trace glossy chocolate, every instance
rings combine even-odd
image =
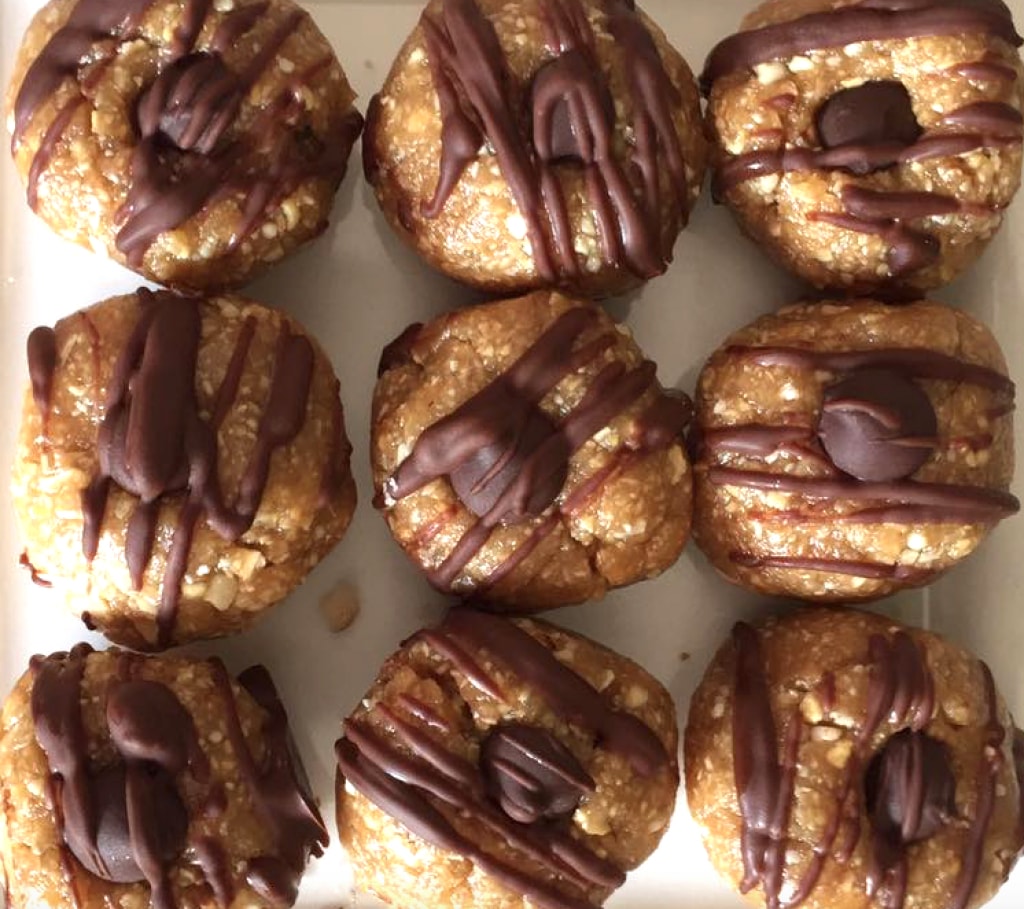
[[[489,794],[514,821],[530,825],[542,820],[565,820],[571,818],[584,794],[595,790],[595,784],[570,751],[545,729],[521,724],[496,726],[485,740],[481,748],[480,761]]]
[[[476,765],[449,748],[444,739],[453,729],[434,712],[405,694],[391,702],[377,701],[362,716],[346,723],[345,736],[335,744],[340,771],[348,783],[414,834],[440,848],[464,856],[506,888],[548,909],[593,909],[593,890],[611,891],[624,883],[624,872],[589,848],[587,837],[570,833],[569,820],[582,798],[595,790],[595,783],[569,749],[548,730],[517,721],[496,726],[483,737]],[[564,721],[593,736],[595,746],[621,754],[641,776],[676,769],[655,734],[635,717],[615,710],[596,690],[556,658],[548,647],[508,620],[465,609],[451,611],[439,628],[419,633],[411,643],[426,645],[434,659],[446,660],[475,687],[500,703],[505,701],[496,673],[525,685]],[[467,819],[495,834],[514,853],[520,853],[541,871],[527,872],[489,852],[461,830]]]
[[[51,327],[41,326],[34,329],[30,334],[27,341],[27,357],[33,400],[45,424],[49,415],[53,389],[53,379],[57,361],[56,335]]]
[[[853,88],[843,89],[830,96],[820,107],[815,118],[819,139],[824,148],[833,149],[848,146],[906,146],[914,144],[923,132],[915,116],[911,98],[905,86],[899,81],[872,81]]]
[[[328,179],[336,186],[344,175],[349,151],[361,128],[361,117],[353,111],[336,134],[320,140],[295,126],[306,112],[301,91],[310,78],[332,62],[330,57],[290,79],[287,88],[247,119],[243,133],[238,119],[243,101],[286,41],[300,28],[306,14],[298,10],[284,17],[276,29],[261,39],[258,52],[239,73],[229,69],[221,55],[258,24],[270,4],[253,2],[223,14],[208,49],[195,52],[196,43],[213,6],[211,0],[188,0],[182,4],[181,19],[154,81],[142,88],[136,102],[137,135],[132,155],[126,199],[120,211],[116,245],[132,267],[140,267],[150,246],[164,232],[178,227],[216,201],[230,195],[240,196],[241,219],[228,252],[260,225],[273,202],[284,197],[307,177]],[[40,142],[29,172],[27,194],[35,209],[39,181],[77,111],[90,101],[94,83],[124,43],[132,39],[154,0],[77,0],[66,23],[54,33],[27,72],[16,98],[13,148],[18,148],[34,115],[69,79],[75,82],[75,94],[58,109]]]
[[[184,501],[170,546],[161,593],[156,646],[166,646],[171,638],[195,526],[203,515],[224,539],[237,540],[253,523],[268,477],[272,453],[292,441],[304,425],[314,367],[313,347],[305,337],[294,335],[288,322],[283,320],[267,399],[250,457],[239,484],[236,500],[229,506],[224,500],[217,477],[217,431],[235,400],[255,328],[254,318],[244,321],[208,419],[201,416],[195,389],[202,316],[200,300],[140,289],[139,320],[115,364],[98,438],[99,470],[83,493],[83,554],[91,561],[97,551],[112,483],[140,499],[128,521],[125,540],[126,557],[135,588],[141,588],[152,555],[161,504],[172,496]]]
[[[47,757],[54,781],[54,808],[62,836],[71,852],[91,874],[116,883],[148,882],[153,909],[175,909],[176,903],[167,872],[188,844],[193,847],[199,867],[222,907],[228,907],[238,889],[222,843],[203,835],[195,843],[188,842],[189,816],[178,786],[183,774],[190,779],[189,791],[205,792],[206,809],[223,813],[224,788],[211,780],[211,764],[202,748],[190,713],[166,685],[134,677],[142,659],[123,651],[119,661],[119,676],[107,688],[104,717],[117,760],[97,766],[90,754],[83,721],[82,683],[91,648],[83,644],[69,652],[33,658],[32,710],[37,740]],[[288,745],[287,720],[267,672],[255,666],[239,678],[265,713],[266,760],[256,771],[241,729],[231,684],[220,663],[211,663],[215,681],[226,701],[229,738],[258,809],[278,836],[276,854],[256,856],[249,862],[253,879],[262,871],[274,884],[259,890],[277,905],[292,905],[297,891],[297,880],[309,851],[326,844],[326,834],[308,795],[300,789]]]
[[[784,781],[784,773],[778,758],[778,738],[758,634],[755,629],[743,622],[733,628],[732,641],[735,654],[732,729],[734,777],[742,822],[741,845],[744,873],[741,889],[744,893],[763,883],[769,909],[778,908],[785,843],[779,835],[778,818],[780,811],[785,811],[792,797],[791,780]]]
[[[633,715],[613,709],[604,698],[579,676],[558,660],[547,647],[513,622],[468,608],[458,608],[450,611],[436,634],[454,641],[468,651],[478,655],[485,653],[519,678],[544,699],[549,708],[568,722],[578,723],[593,731],[600,746],[625,757],[635,772],[643,776],[652,776],[671,766],[672,762],[663,745],[651,729]]]
[[[1019,510],[1020,502],[1008,492],[977,486],[918,482],[904,479],[924,462],[939,442],[935,414],[928,397],[915,380],[974,384],[1003,399],[997,413],[1012,411],[1015,387],[1005,374],[928,349],[873,348],[859,351],[819,351],[808,348],[732,346],[724,354],[767,368],[834,373],[834,380],[825,385],[819,426],[747,424],[706,429],[698,436],[700,458],[708,464],[706,475],[711,484],[789,493],[810,500],[821,499],[853,503],[862,506],[839,515],[793,504],[803,522],[827,521],[845,523],[993,523]],[[914,583],[926,582],[928,573],[897,566],[855,560],[790,557],[738,550],[729,557],[744,567],[824,571],[870,578],[889,578]],[[720,457],[728,453],[763,460],[781,452],[815,467],[814,474],[799,475],[722,465]]]
[[[738,33],[720,42],[709,54],[701,79],[702,88],[708,95],[718,79],[732,72],[753,68],[756,64],[777,59],[785,59],[812,51],[871,41],[892,41],[914,38],[979,33],[1003,40],[1015,48],[1024,43],[1015,30],[1010,12],[1002,0],[915,0],[911,2],[861,0],[862,2],[832,10],[812,13],[790,21]]]
[[[525,117],[519,117],[517,95],[494,27],[473,0],[444,0],[440,14],[424,14],[421,21],[442,119],[442,149],[439,179],[432,199],[421,210],[426,218],[438,217],[470,162],[477,159],[485,142],[491,146],[527,227],[537,271],[544,280],[555,283],[582,276],[575,248],[567,201],[557,169],[566,166],[583,168],[606,264],[647,279],[663,272],[671,256],[671,239],[687,220],[688,182],[672,110],[680,99],[648,31],[632,5],[621,0],[606,0],[607,27],[624,57],[634,114],[632,128],[636,139],[630,169],[617,161],[613,147],[616,123],[608,78],[595,60],[595,37],[581,0],[553,0],[542,7],[550,60],[537,71],[527,93],[530,109]],[[671,230],[663,229],[661,211],[666,197],[670,205]],[[666,192],[658,182],[660,169],[668,172],[671,183]],[[633,170],[642,177],[639,198],[630,174]]]
[[[204,780],[210,768],[198,744],[191,718],[167,687],[154,682],[121,681],[113,685],[107,697],[107,722],[113,721],[110,738],[121,760],[95,769],[91,765],[82,716],[81,685],[91,648],[81,644],[69,653],[33,660],[32,709],[37,738],[55,777],[59,778],[57,815],[67,847],[90,873],[107,880],[123,883],[146,880],[150,887],[153,909],[172,909],[175,905],[166,870],[185,845],[187,813],[174,779],[187,768],[198,781]],[[131,670],[131,658],[124,665]]]
[[[801,877],[791,881],[789,895],[783,900],[789,816],[793,799],[792,776],[805,724],[798,709],[789,720],[781,751],[758,630],[741,623],[733,632],[734,662],[733,741],[737,796],[743,820],[744,892],[761,884],[769,908],[794,907],[806,900],[818,884],[827,860],[849,863],[861,835],[861,811],[868,813],[871,852],[866,881],[868,896],[884,909],[902,909],[909,881],[907,846],[932,837],[955,818],[956,779],[947,745],[925,734],[936,710],[935,685],[925,648],[905,631],[870,636],[867,655],[870,668],[866,710],[837,792],[836,808]],[[990,711],[978,776],[979,793],[973,818],[969,820],[964,858],[948,909],[965,909],[979,877],[984,838],[991,820],[1005,731],[999,719],[995,689],[987,666],[979,663]],[[878,743],[878,734],[888,723],[896,733]],[[834,699],[822,690],[821,699],[827,714]],[[863,804],[857,790],[863,786]]]
[[[837,92],[823,102],[815,118],[821,148],[790,148],[760,150],[726,158],[716,172],[713,191],[718,199],[740,184],[765,175],[822,169],[838,169],[861,175],[903,164],[1021,142],[1021,112],[1003,102],[977,102],[944,115],[936,130],[925,135],[916,118],[908,91],[899,81],[872,81]],[[786,22],[742,32],[720,43],[709,55],[701,84],[708,95],[717,78],[771,60],[852,43],[981,32],[1020,46],[1008,8],[999,0],[915,0],[911,3],[863,1],[852,5],[814,13]],[[878,236],[887,244],[888,280],[897,283],[935,264],[942,253],[936,235],[904,222],[940,214],[993,215],[995,208],[960,206],[955,200],[935,192],[881,192],[850,186],[842,194],[843,210],[813,212],[810,217],[844,230]]]
[[[385,501],[400,501],[435,480],[447,477],[462,503],[479,518],[440,565],[429,571],[431,582],[447,590],[488,539],[494,527],[538,518],[556,503],[563,490],[571,457],[598,431],[653,388],[657,388],[654,364],[647,360],[631,371],[619,362],[610,362],[595,375],[584,397],[559,425],[538,404],[569,374],[587,367],[615,343],[608,333],[575,347],[579,338],[597,325],[598,313],[584,305],[565,311],[512,366],[448,415],[427,428],[384,486]],[[640,420],[639,439],[632,447],[641,451],[658,450],[678,441],[689,417],[688,403],[660,394],[657,401],[670,400],[666,406],[651,405]],[[412,326],[384,350],[382,368],[405,362],[420,327]],[[534,535],[509,558],[524,558],[537,540]],[[499,566],[497,573],[504,575],[515,563]]]
[[[818,433],[823,447],[835,465],[849,475],[866,482],[886,482],[908,477],[914,473],[929,459],[936,445],[938,428],[936,415],[928,396],[918,384],[892,371],[866,369],[852,372],[825,389]]]

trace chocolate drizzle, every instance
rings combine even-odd
[[[933,836],[953,814],[954,782],[944,747],[923,734],[936,710],[935,687],[925,650],[906,632],[898,631],[890,637],[876,633],[869,639],[868,658],[871,669],[866,712],[836,795],[836,810],[813,849],[810,862],[800,879],[792,881],[791,895],[783,900],[789,820],[794,796],[793,773],[805,727],[799,708],[793,710],[781,751],[759,632],[742,622],[733,629],[734,689],[732,728],[736,789],[743,825],[744,892],[761,885],[769,909],[788,909],[805,901],[817,885],[827,860],[849,863],[861,834],[858,782],[863,778],[870,820],[872,865],[868,877],[868,893],[886,909],[902,908],[906,890],[906,845]],[[877,734],[886,722],[902,729],[868,762]],[[978,872],[965,869],[972,888]],[[828,713],[834,698],[821,698]],[[846,839],[836,848],[843,827]],[[828,685],[834,688],[834,679],[828,675]]]
[[[14,128],[12,138],[12,151],[17,150],[32,119],[39,108],[57,93],[62,81],[76,77],[96,44],[110,38],[125,38],[131,34],[152,4],[154,0],[77,0],[65,24],[55,32],[28,69],[16,96],[14,106]]]
[[[723,40],[709,53],[701,79],[702,90],[709,95],[716,80],[726,75],[770,60],[785,59],[815,50],[869,41],[885,41],[980,32],[1002,40],[1017,48],[1024,42],[1015,30],[1009,9],[999,0],[916,0],[910,3],[864,1],[850,6],[806,15],[791,21],[741,32]]]
[[[47,422],[51,406],[53,387],[53,379],[57,361],[56,335],[52,328],[45,326],[39,326],[31,332],[27,341],[27,356],[33,399],[45,426]]]
[[[905,87],[897,81],[880,81],[837,92],[824,102],[815,119],[822,148],[787,148],[755,151],[728,157],[717,169],[713,188],[716,199],[748,180],[772,174],[838,168],[860,176],[899,165],[1021,142],[1021,113],[1009,104],[984,100],[943,116],[937,129],[923,135]],[[1020,46],[1008,8],[999,0],[922,0],[906,3],[865,1],[851,6],[806,15],[795,20],[739,33],[720,43],[708,57],[701,85],[708,95],[718,77],[774,59],[785,59],[800,53],[867,40],[890,40],[981,31]],[[889,246],[886,257],[891,279],[898,280],[934,264],[941,253],[936,235],[907,226],[904,221],[942,214],[995,214],[997,210],[960,206],[952,199],[933,192],[907,193],[880,192],[849,186],[842,191],[843,212],[812,212],[810,218],[841,229],[878,236]]]
[[[451,751],[437,735],[451,730],[417,702],[402,696],[392,706],[378,702],[365,716],[349,721],[335,751],[344,780],[413,833],[438,847],[464,856],[506,888],[547,909],[593,909],[626,878],[623,872],[569,831],[569,820],[581,799],[593,791],[596,785],[566,746],[543,728],[516,723],[496,726],[483,741],[478,766]],[[486,694],[502,701],[499,682],[479,667],[486,659],[537,692],[560,718],[594,736],[596,746],[621,754],[644,777],[674,766],[654,732],[636,718],[613,709],[598,692],[556,658],[546,646],[508,620],[464,609],[452,610],[440,627],[416,637]],[[481,848],[456,819],[482,825],[504,842],[500,857]],[[509,855],[518,853],[536,865],[534,872],[521,871]]]
[[[212,804],[224,796],[219,784],[211,782],[211,765],[199,742],[192,717],[169,688],[158,682],[131,678],[139,658],[122,653],[119,677],[107,689],[105,708],[106,723],[118,760],[98,767],[90,756],[82,714],[82,682],[91,648],[82,643],[68,653],[33,658],[32,710],[37,740],[49,760],[55,814],[61,835],[70,851],[89,873],[116,883],[148,882],[153,909],[175,909],[176,903],[167,868],[185,848],[190,820],[176,780],[186,772]],[[270,868],[284,867],[297,879],[309,849],[327,843],[316,809],[298,787],[287,746],[287,721],[265,670],[256,666],[241,677],[267,716],[267,766],[256,770],[241,732],[230,682],[219,663],[212,663],[215,682],[228,691],[229,736],[258,807],[286,843],[277,842],[278,853],[252,859]],[[222,843],[203,835],[193,844],[198,862],[220,906],[229,906],[236,887]],[[75,870],[68,868],[68,883],[74,892]]]
[[[889,80],[866,82],[859,86],[840,90],[829,97],[818,110],[815,118],[819,139],[824,148],[898,146],[912,145],[920,137],[922,130],[914,114],[912,100],[906,88],[901,82]]]
[[[201,312],[199,300],[140,290],[141,310],[139,320],[115,366],[98,440],[99,471],[83,493],[83,551],[89,561],[96,555],[111,483],[139,498],[126,531],[126,556],[134,585],[140,590],[151,557],[161,503],[174,496],[183,503],[167,556],[158,615],[158,648],[170,643],[195,526],[203,515],[224,539],[237,540],[249,529],[259,508],[274,451],[292,442],[304,423],[314,365],[313,348],[305,337],[292,334],[289,323],[283,319],[269,392],[250,459],[242,477],[234,505],[226,505],[217,478],[217,432],[235,399],[256,324],[251,317],[243,323],[208,420],[201,417],[195,391],[195,377],[200,340]]]
[[[868,873],[868,895],[877,898],[886,909],[895,909],[905,902],[908,878],[906,850],[908,845],[931,838],[955,816],[955,795],[956,783],[947,746],[922,732],[904,730],[890,738],[869,764],[865,779],[865,806],[871,822],[873,835],[873,854]]]
[[[126,680],[114,683],[107,696],[106,715],[112,741],[121,761],[97,768],[91,766],[80,702],[85,665],[92,648],[80,644],[72,652],[33,660],[32,712],[38,742],[46,754],[54,780],[55,807],[63,840],[87,871],[106,880],[123,883],[145,880],[149,884],[153,909],[173,909],[175,902],[166,869],[184,847],[188,824],[186,809],[174,779],[187,769],[198,783],[206,782],[210,767],[199,745],[192,719],[168,688],[156,682]]]
[[[115,243],[132,267],[139,268],[149,247],[165,231],[177,228],[206,207],[234,193],[240,194],[241,221],[231,249],[252,233],[271,204],[289,193],[308,175],[339,182],[344,175],[348,153],[361,128],[361,118],[353,111],[336,132],[322,141],[303,127],[302,88],[310,77],[330,63],[330,58],[291,79],[285,90],[251,118],[244,135],[234,135],[244,100],[278,51],[303,22],[306,14],[298,10],[285,17],[276,29],[261,41],[260,49],[241,73],[231,72],[220,55],[258,24],[269,4],[252,2],[223,16],[206,51],[193,52],[212,5],[211,0],[187,0],[164,63],[155,80],[139,94],[136,116],[138,135],[132,156],[128,192],[118,215],[121,222]],[[28,176],[28,200],[35,209],[38,181],[77,111],[87,99],[93,81],[116,53],[118,45],[130,39],[153,0],[78,0],[64,26],[55,32],[27,73],[16,98],[13,147],[17,149],[33,116],[66,79],[76,79],[78,93],[59,109],[41,140]],[[97,62],[91,62],[97,47],[113,40],[116,46]]]
[[[253,666],[238,677],[238,682],[267,715],[262,732],[266,742],[265,756],[260,764],[256,762],[245,738],[229,676],[220,660],[212,660],[210,664],[217,689],[227,708],[227,733],[254,806],[266,822],[274,850],[272,854],[257,856],[249,861],[246,880],[257,892],[279,904],[289,905],[295,900],[302,871],[310,854],[321,856],[329,841],[321,816],[312,797],[297,775],[302,766],[292,749],[286,713],[269,674],[263,666]]]
[[[1019,510],[1020,502],[1010,493],[985,487],[921,482],[903,478],[913,474],[937,443],[933,409],[914,379],[974,384],[1006,399],[1011,410],[1015,389],[1012,381],[997,371],[926,349],[871,349],[859,351],[817,351],[801,347],[728,347],[724,353],[764,367],[837,373],[840,377],[826,389],[819,434],[809,426],[753,424],[706,429],[699,441],[703,459],[711,455],[706,475],[711,484],[789,493],[807,500],[824,499],[865,505],[839,515],[813,508],[777,512],[778,519],[810,523],[818,521],[857,523],[992,523]],[[926,579],[927,574],[908,575],[901,567],[841,559],[782,557],[771,554],[736,552],[730,558],[744,566],[833,572],[871,578]],[[716,464],[718,454],[727,453],[762,460],[777,452],[787,452],[808,463],[818,461],[816,475],[797,475]],[[861,425],[838,425],[851,420]]]
[[[635,112],[633,162],[642,182],[640,199],[614,153],[615,118],[608,80],[596,62],[594,34],[580,0],[553,0],[542,7],[552,59],[539,69],[529,90],[528,134],[519,123],[517,95],[494,27],[473,0],[444,0],[440,16],[424,14],[421,21],[442,118],[442,151],[439,176],[433,198],[421,209],[425,218],[437,218],[470,162],[477,158],[485,141],[491,145],[526,225],[537,270],[544,281],[557,282],[581,277],[567,204],[558,173],[559,167],[581,167],[599,229],[605,262],[646,279],[662,273],[671,257],[671,239],[687,219],[688,181],[671,108],[680,101],[649,32],[631,4],[618,0],[604,0],[607,28],[624,55]],[[662,161],[671,178],[671,229],[662,228],[660,177]]]
[[[937,443],[937,417],[928,396],[919,385],[895,372],[878,369],[853,371],[826,389],[817,432],[823,447],[835,465],[849,475],[866,482],[885,482],[910,477],[931,457]]]
[[[478,519],[440,564],[428,572],[432,584],[447,591],[487,540],[495,527],[537,518],[558,501],[565,483],[570,458],[602,427],[656,386],[655,365],[647,360],[631,371],[618,361],[602,366],[576,408],[558,426],[539,407],[540,402],[566,376],[589,365],[615,343],[607,333],[573,350],[574,342],[597,321],[597,312],[589,307],[576,307],[563,313],[510,368],[451,413],[426,429],[384,486],[385,500],[400,501],[434,480],[447,476],[460,500]],[[646,451],[662,449],[678,439],[689,418],[688,399],[671,399],[671,405],[650,408],[643,417],[638,448]],[[382,362],[390,362],[398,348],[389,344]],[[533,536],[519,548],[537,545]]]
[[[595,791],[595,784],[570,751],[546,730],[521,724],[497,726],[482,744],[480,760],[489,794],[514,821],[531,825],[543,819],[558,820],[570,818],[576,810],[583,794]]]

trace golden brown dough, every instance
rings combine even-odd
[[[439,627],[419,632],[386,662],[373,686],[345,724],[345,736],[336,745],[339,767],[337,794],[339,835],[353,863],[358,885],[405,909],[587,909],[599,906],[656,847],[672,815],[678,781],[675,710],[667,690],[634,663],[586,639],[549,624],[531,620],[512,621],[463,608],[451,611]]]
[[[431,0],[414,32],[404,44],[379,95],[370,102],[364,139],[364,167],[388,222],[430,265],[459,280],[501,294],[552,286],[588,296],[619,293],[663,272],[703,185],[706,154],[697,87],[689,67],[650,18],[624,0]]]
[[[372,456],[377,498],[395,538],[439,590],[482,598],[504,611],[533,611],[602,596],[605,590],[658,574],[675,562],[689,535],[692,481],[681,434],[691,411],[687,397],[667,394],[657,382],[655,364],[645,359],[626,328],[616,323],[597,306],[543,291],[522,298],[472,307],[408,329],[383,353],[373,409]]]
[[[0,727],[0,862],[6,880],[7,909],[219,909],[292,905],[309,854],[320,855],[328,838],[318,811],[305,786],[303,770],[290,745],[287,719],[268,672],[257,665],[233,680],[219,660],[144,657],[113,649],[100,654],[81,644],[70,652],[35,658],[4,704]]]
[[[1015,864],[1023,839],[1020,766],[1014,771],[1014,724],[985,664],[939,636],[856,610],[803,610],[756,627],[740,623],[713,660],[692,701],[685,739],[685,775],[689,806],[715,869],[754,906],[798,906],[802,909],[907,909],[911,908],[974,909],[992,898]]]
[[[700,376],[696,403],[695,540],[718,570],[732,581],[764,593],[833,602],[870,599],[929,582],[972,552],[1000,519],[1019,511],[1019,501],[1008,492],[1014,469],[1012,413],[1015,392],[1001,350],[988,328],[965,313],[931,301],[897,308],[865,299],[846,304],[826,303],[792,305],[731,335],[711,357]]]
[[[784,266],[819,287],[848,292],[914,295],[949,282],[978,257],[1000,225],[1020,182],[1024,69],[1016,49],[1021,44],[1008,7],[999,0],[971,3],[893,2],[882,0],[767,0],[746,16],[741,33],[723,40],[708,56],[702,83],[709,100],[707,119],[713,143],[716,195],[731,208],[744,231]]]
[[[309,15],[289,0],[52,0],[32,20],[17,57],[7,96],[8,123],[16,168],[26,185],[29,204],[59,235],[109,256],[157,282],[180,289],[213,290],[236,286],[325,230],[335,194],[363,120],[353,106],[354,95],[331,48]]]
[[[344,535],[356,503],[338,382],[322,349],[287,315],[237,297],[187,298],[141,290],[137,294],[110,299],[32,333],[28,345],[32,390],[27,393],[13,476],[15,508],[30,565],[66,594],[70,608],[112,640],[143,650],[232,633],[250,626],[264,610],[285,597]]]

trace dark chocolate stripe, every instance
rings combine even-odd
[[[723,40],[709,53],[701,79],[702,90],[708,95],[714,83],[724,75],[774,59],[787,59],[810,51],[869,41],[888,41],[979,32],[999,38],[1017,48],[1024,43],[1016,31],[1008,9],[1000,2],[979,3],[974,0],[930,0],[930,2],[904,5],[863,3],[834,10],[809,14],[792,21],[741,32]]]
[[[961,127],[999,138],[1020,139],[1024,125],[1024,117],[1018,109],[1009,103],[990,101],[979,101],[967,105],[943,116],[942,123]]]
[[[731,189],[747,181],[769,175],[825,169],[847,170],[860,174],[894,165],[962,155],[993,146],[1020,140],[1019,127],[1016,136],[1007,128],[1003,134],[993,135],[979,132],[943,133],[925,136],[909,146],[892,145],[852,146],[830,149],[790,148],[774,150],[761,150],[728,157],[717,169],[714,184],[715,198],[720,198]]]
[[[472,817],[499,835],[514,849],[520,851],[545,868],[556,878],[565,877],[580,889],[597,886],[615,889],[625,882],[625,874],[618,867],[587,849],[585,845],[554,829],[517,823],[485,801],[484,784],[479,768],[438,744],[386,707],[378,706],[380,711],[392,725],[397,737],[415,756],[407,758],[364,723],[346,723],[346,738],[358,748],[363,757],[389,776],[410,785],[454,808],[462,815]]]
[[[257,322],[251,315],[242,324],[207,422],[200,417],[194,389],[202,321],[199,301],[162,292],[139,291],[142,313],[114,368],[98,439],[100,469],[83,493],[83,552],[90,561],[96,554],[111,481],[140,499],[128,523],[125,553],[136,589],[140,589],[151,558],[161,503],[169,496],[185,494],[168,553],[157,616],[158,646],[166,646],[172,635],[196,523],[205,514],[211,526],[225,539],[236,540],[252,525],[265,489],[274,452],[294,439],[305,423],[314,365],[314,350],[306,337],[293,335],[289,321],[282,319],[274,371],[253,449],[240,483],[237,501],[230,508],[223,500],[217,475],[217,431],[234,403]]]
[[[843,188],[842,199],[847,213],[855,218],[867,220],[906,220],[966,212],[963,203],[952,197],[933,192],[903,191],[881,191],[850,185]]]
[[[865,718],[857,734],[856,747],[848,760],[836,800],[835,811],[827,821],[821,839],[813,846],[809,864],[784,901],[781,897],[788,840],[788,827],[794,796],[793,777],[804,724],[798,707],[789,721],[781,757],[758,630],[740,622],[732,632],[735,655],[732,741],[736,788],[743,824],[744,893],[761,884],[767,905],[773,909],[789,909],[805,901],[817,885],[827,860],[849,862],[861,834],[861,811],[856,788],[876,732],[885,722],[919,731],[928,726],[936,707],[934,681],[925,652],[910,634],[900,630],[890,638],[875,633],[869,640],[868,661],[871,669]],[[902,900],[897,892],[897,899],[885,903],[887,909],[901,909]],[[833,851],[842,827],[847,827],[847,839]],[[821,685],[834,690],[834,676],[826,674]],[[831,703],[834,698],[821,691],[823,703]],[[893,866],[898,872],[902,851]],[[910,796],[907,790],[898,790],[897,795]]]
[[[475,159],[485,138],[489,141],[526,224],[538,273],[547,281],[580,275],[567,202],[555,170],[563,159],[576,159],[585,169],[585,183],[600,234],[605,262],[647,279],[664,271],[671,256],[671,245],[662,240],[659,167],[662,160],[672,180],[672,216],[678,229],[686,222],[688,193],[686,170],[671,108],[680,99],[652,38],[630,2],[606,0],[607,28],[624,55],[634,110],[634,163],[642,180],[642,198],[638,198],[614,154],[614,113],[608,80],[595,58],[595,41],[586,12],[579,0],[552,0],[541,9],[552,59],[539,69],[530,88],[533,130],[524,130],[515,116],[505,58],[492,23],[473,0],[444,0],[440,15],[423,15],[421,22],[442,119],[442,159],[433,198],[422,209],[425,218],[437,218],[469,163]],[[466,98],[475,117],[462,108]]]
[[[734,687],[732,723],[734,778],[742,822],[741,841],[744,875],[739,889],[745,894],[761,883],[769,909],[779,909],[786,846],[785,833],[792,804],[795,765],[802,732],[802,721],[798,712],[788,722],[784,760],[780,761],[778,754],[778,739],[757,631],[745,623],[739,623],[733,628],[734,666]]]
[[[56,334],[53,329],[47,326],[40,326],[33,330],[28,337],[26,347],[28,366],[33,398],[45,426],[50,412],[53,388],[53,380],[57,362]]]
[[[91,648],[83,644],[69,652],[33,658],[32,713],[36,738],[47,758],[51,773],[50,795],[62,842],[89,873],[115,883],[147,882],[153,909],[174,909],[176,903],[168,875],[169,864],[184,848],[188,824],[187,809],[178,792],[175,778],[187,769],[197,785],[208,785],[211,765],[201,747],[191,714],[183,707],[172,690],[158,682],[135,679],[138,657],[126,653],[119,655],[116,680],[107,688],[103,708],[111,744],[119,760],[92,767],[82,712],[83,679]],[[81,903],[74,884],[75,871],[69,868],[69,882],[76,905]],[[124,817],[122,830],[115,818]]]
[[[844,372],[870,368],[891,370],[908,377],[972,384],[1014,397],[1015,384],[1005,375],[993,369],[925,348],[892,348],[843,351],[818,351],[805,348],[773,346],[746,346],[734,345],[726,349],[726,355],[742,357],[762,366]]]
[[[709,482],[718,485],[785,492],[806,497],[844,500],[858,502],[880,502],[892,505],[922,506],[938,510],[938,516],[952,522],[962,522],[965,518],[980,522],[995,521],[1017,512],[1020,507],[1019,500],[1009,493],[989,488],[909,481],[886,483],[861,482],[851,478],[817,478],[713,466],[707,472]],[[855,514],[848,519],[855,522],[859,517]]]
[[[63,26],[54,33],[28,69],[15,99],[14,108],[14,129],[12,135],[12,151],[17,149],[37,109],[56,93],[64,80],[75,77],[95,45],[103,40],[130,34],[155,0],[78,0]]]
[[[559,661],[548,648],[510,621],[466,608],[457,608],[450,611],[435,633],[477,653],[486,652],[500,664],[512,671],[543,698],[553,710],[568,721],[582,725],[595,733],[599,745],[627,759],[634,771],[643,776],[651,776],[673,764],[664,746],[651,729],[633,715],[613,709],[602,696],[578,675]]]
[[[978,61],[970,61],[959,63],[949,67],[948,72],[973,80],[982,81],[1009,82],[1015,82],[1017,78],[1017,71],[1010,65],[992,60],[986,59]]]
[[[570,458],[602,427],[656,385],[654,364],[648,361],[629,371],[618,361],[604,366],[593,380],[583,398],[560,426],[556,426],[536,406],[566,375],[587,366],[613,344],[609,332],[572,350],[579,336],[596,322],[597,313],[589,307],[575,307],[560,315],[512,366],[448,415],[427,428],[416,441],[412,451],[384,484],[386,499],[401,500],[436,479],[449,477],[463,502],[480,519],[466,531],[440,564],[426,571],[431,583],[442,590],[449,590],[498,525],[540,517],[561,495]],[[641,420],[640,447],[646,450],[663,449],[679,438],[690,414],[687,405],[674,401],[670,405],[650,407]],[[555,526],[549,514],[486,582],[490,587],[517,566]],[[472,469],[481,452],[493,452],[493,460],[472,484],[458,484],[460,471]]]
[[[215,686],[225,707],[227,737],[237,762],[241,778],[256,810],[268,825],[275,852],[250,860],[249,877],[256,871],[257,880],[294,899],[303,870],[310,854],[320,857],[329,841],[321,816],[311,796],[301,782],[293,762],[287,716],[268,672],[261,666],[253,666],[238,677],[238,682],[267,716],[262,731],[266,744],[265,754],[258,766],[246,740],[230,678],[222,663],[216,659],[208,661]]]
[[[370,759],[347,737],[336,742],[335,751],[340,771],[344,778],[364,796],[407,828],[410,832],[436,847],[464,856],[509,890],[524,895],[542,909],[597,909],[589,900],[574,897],[492,856],[456,830],[443,815],[415,786],[390,776]]]
[[[764,556],[736,551],[729,554],[730,561],[745,568],[774,568],[798,571],[808,571],[838,574],[871,579],[894,579],[920,583],[933,575],[933,571],[919,569],[909,566],[834,558],[807,558],[769,555]]]

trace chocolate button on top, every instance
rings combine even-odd
[[[886,482],[910,476],[928,460],[936,443],[937,419],[929,398],[920,386],[896,372],[884,369],[863,369],[851,373],[827,389],[818,428],[821,443],[835,465],[849,475],[866,482]]]
[[[916,118],[909,93],[904,85],[897,81],[875,81],[834,93],[817,112],[816,121],[820,143],[827,149],[853,145],[872,146],[889,144],[907,146],[916,142],[922,134],[922,129]]]

